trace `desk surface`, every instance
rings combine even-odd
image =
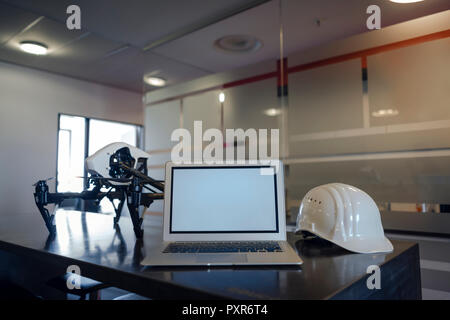
[[[143,267],[139,263],[151,248],[159,244],[162,238],[162,217],[147,215],[144,220],[144,240],[136,241],[129,217],[122,217],[118,229],[113,229],[113,216],[75,211],[60,211],[56,214],[57,236],[51,239],[38,212],[20,215],[4,213],[0,214],[0,250],[12,252],[17,255],[25,255],[43,263],[49,263],[60,266],[62,274],[68,266],[75,264],[81,268],[82,275],[128,290],[154,298],[177,298],[200,299],[219,298],[242,299],[305,299],[358,298],[369,297],[373,291],[366,288],[367,266],[376,264],[380,266],[384,288],[388,287],[391,293],[403,298],[420,298],[420,283],[418,249],[417,244],[401,241],[393,241],[394,252],[389,254],[354,254],[322,240],[306,241],[288,232],[288,240],[305,262],[301,267],[223,267],[219,268],[179,267]],[[419,276],[418,289],[416,279],[409,279],[400,283],[409,283],[410,288],[401,288],[393,279]]]

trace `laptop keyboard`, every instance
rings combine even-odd
[[[226,242],[178,242],[169,244],[162,253],[223,253],[242,252],[246,253],[253,252],[284,252],[276,241],[258,241],[256,242],[252,241]]]

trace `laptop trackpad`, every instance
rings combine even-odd
[[[196,262],[203,263],[243,263],[247,262],[247,255],[245,254],[199,254],[196,258]]]

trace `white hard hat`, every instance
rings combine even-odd
[[[391,243],[385,236],[381,221],[379,209],[371,197],[363,191],[355,187],[340,183],[332,183],[313,188],[306,194],[301,203],[297,220],[297,225],[296,232],[307,231],[320,237],[336,244],[350,251],[361,253],[391,252],[394,249]]]

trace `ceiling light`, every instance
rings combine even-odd
[[[279,109],[273,108],[271,108],[264,111],[264,113],[265,115],[270,116],[277,116],[281,114],[281,110]]]
[[[390,0],[391,2],[400,3],[412,3],[424,1],[425,0]]]
[[[162,78],[158,77],[148,76],[144,76],[144,81],[148,84],[152,86],[158,87],[162,87],[165,86],[166,82],[166,80]]]
[[[222,91],[219,95],[219,102],[222,103],[225,101],[225,95]]]
[[[259,50],[263,46],[262,41],[252,36],[246,35],[229,35],[220,38],[215,41],[214,45],[215,47],[224,51],[236,53],[242,53],[251,52]]]
[[[375,117],[388,117],[395,116],[399,114],[399,111],[395,109],[381,109],[372,113],[372,116]]]
[[[43,44],[36,42],[29,41],[25,41],[20,43],[20,47],[22,51],[32,54],[39,55],[46,55],[48,50],[47,46],[46,46]]]

